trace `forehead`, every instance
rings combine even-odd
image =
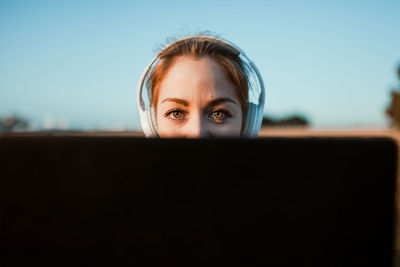
[[[173,62],[160,85],[159,97],[159,101],[170,97],[187,99],[188,100],[202,100],[206,101],[213,98],[226,97],[237,99],[234,85],[228,80],[225,74],[217,63],[211,58],[206,56],[199,58],[183,56],[176,58]]]

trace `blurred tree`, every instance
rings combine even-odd
[[[24,131],[28,130],[29,126],[29,123],[24,119],[18,116],[14,115],[5,115],[4,117],[0,118],[0,132],[7,132],[20,131]]]
[[[301,127],[309,126],[309,123],[306,118],[300,115],[294,115],[279,120],[273,119],[269,117],[265,116],[264,117],[262,123],[262,127],[296,127],[303,126]]]
[[[391,101],[387,109],[386,108],[386,113],[389,117],[391,120],[391,126],[399,130],[400,130],[400,65],[397,72],[399,81],[399,85],[397,89],[392,90],[391,95]]]

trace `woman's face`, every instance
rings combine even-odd
[[[170,67],[161,83],[160,83],[156,114],[156,119],[160,137],[189,137],[193,138],[231,136],[235,137],[239,137],[241,132],[243,112],[233,84],[226,78],[225,74],[215,62],[209,57],[194,58],[185,56],[181,56],[176,58]]]

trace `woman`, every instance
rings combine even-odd
[[[264,88],[262,79],[256,67],[239,48],[225,40],[210,36],[202,35],[196,35],[173,41],[160,51],[145,70],[139,83],[138,92],[138,104],[143,131],[147,137],[189,137],[193,138],[214,137],[256,137],[262,123],[264,100]],[[143,97],[143,87],[146,87],[148,102],[147,108]]]

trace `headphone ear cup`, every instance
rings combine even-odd
[[[140,118],[142,129],[146,137],[148,137],[149,136],[151,132],[149,127],[147,115],[147,110],[144,110],[140,109],[139,112]]]
[[[248,106],[245,121],[245,123],[242,136],[245,137],[257,137],[262,121],[262,116],[263,112],[261,110],[261,106],[253,103],[249,103]]]
[[[245,124],[243,130],[242,137],[246,137],[246,138],[251,136],[252,125],[253,123],[253,119],[252,115],[254,107],[252,103],[248,103],[247,111],[245,115],[246,116],[244,122]]]
[[[143,131],[146,137],[156,137],[158,136],[158,132],[157,127],[155,123],[155,117],[152,113],[151,109],[144,110],[140,109],[139,112],[142,128]]]
[[[149,124],[152,133],[152,137],[158,137],[158,127],[156,121],[156,117],[155,112],[153,107],[151,107],[146,111],[148,112]]]
[[[259,105],[252,104],[256,106],[255,110],[254,119],[255,117],[253,124],[254,129],[253,130],[253,135],[254,137],[258,137],[259,131],[261,127],[263,118],[263,111],[264,105],[262,104],[257,104]]]
[[[158,131],[156,123],[154,109],[152,108],[147,108],[149,109],[145,110],[143,115],[144,115],[145,120],[146,121],[142,122],[144,132],[146,137],[157,137],[158,135]]]

